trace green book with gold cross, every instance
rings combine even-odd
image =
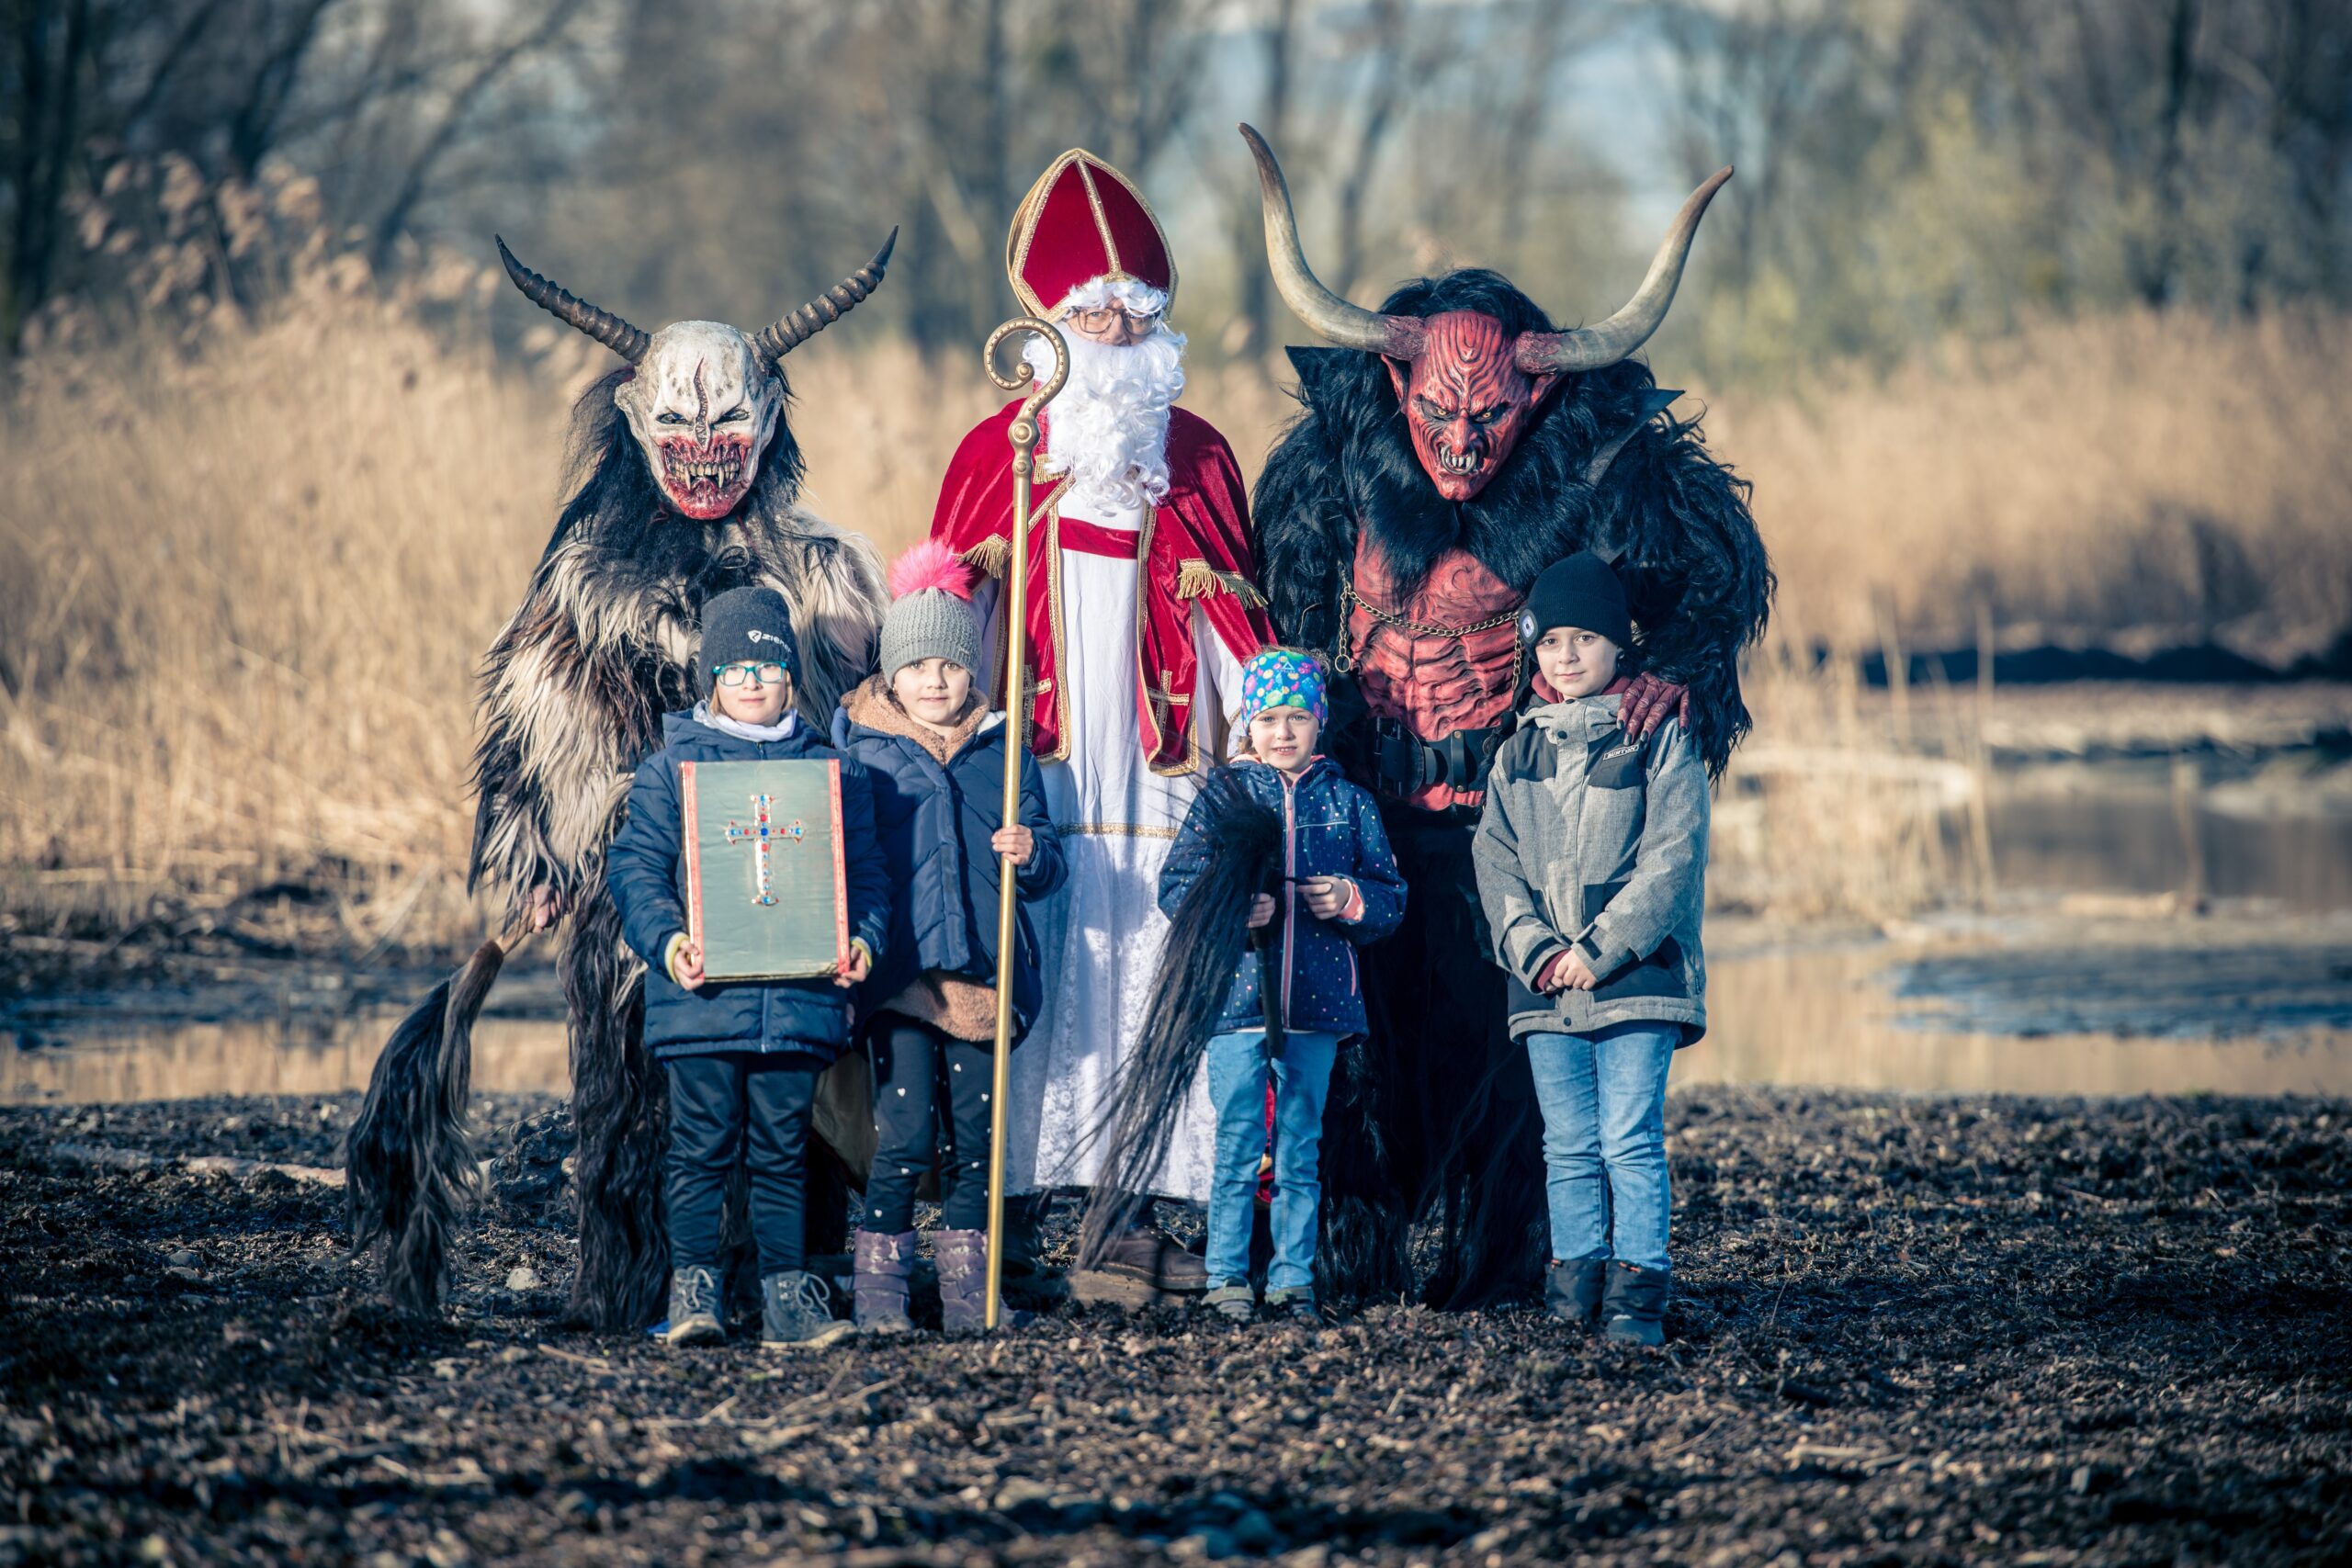
[[[799,978],[833,975],[849,955],[840,761],[782,761],[682,762],[679,769],[689,937],[702,951],[705,975],[713,982]]]

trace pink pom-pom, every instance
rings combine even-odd
[[[925,590],[941,590],[967,602],[972,596],[976,580],[975,570],[963,561],[944,542],[934,538],[922,541],[900,556],[888,570],[888,587],[894,600]]]

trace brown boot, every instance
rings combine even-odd
[[[1100,1267],[1102,1271],[1148,1284],[1157,1289],[1182,1292],[1204,1292],[1208,1288],[1204,1260],[1155,1227],[1142,1227],[1126,1231],[1114,1239]]]
[[[1082,1302],[1134,1306],[1176,1304],[1200,1300],[1210,1287],[1204,1260],[1148,1222],[1131,1226],[1113,1238],[1102,1260],[1092,1269],[1079,1271],[1072,1278],[1073,1293]]]

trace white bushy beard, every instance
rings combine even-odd
[[[1069,378],[1063,390],[1043,410],[1046,448],[1039,467],[1048,476],[1070,475],[1076,487],[1127,508],[1158,504],[1171,488],[1166,453],[1170,408],[1185,386],[1182,355],[1187,340],[1163,325],[1137,344],[1116,346],[1100,344],[1069,330],[1062,333],[1070,355]],[[1023,355],[1041,378],[1051,374],[1052,355],[1042,340],[1032,337]]]

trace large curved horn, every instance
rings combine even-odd
[[[1238,127],[1257,163],[1269,265],[1276,288],[1293,312],[1317,334],[1340,346],[1409,360],[1420,354],[1426,329],[1418,318],[1387,315],[1363,309],[1331,292],[1316,278],[1303,256],[1293,206],[1283,172],[1263,138],[1250,125]]]
[[[1679,209],[1635,295],[1613,315],[1593,325],[1555,333],[1522,333],[1515,347],[1515,363],[1526,374],[1589,371],[1617,363],[1637,350],[1662,324],[1678,288],[1699,222],[1711,199],[1735,172],[1727,165],[1701,186]]]
[[[759,333],[753,339],[756,348],[770,360],[777,360],[865,299],[880,285],[899,231],[895,225],[882,247],[865,265],[850,275],[833,288]]]
[[[509,277],[526,298],[560,320],[608,347],[633,366],[640,360],[650,343],[650,336],[622,319],[577,298],[547,278],[523,266],[500,239],[494,236],[500,256]]]

